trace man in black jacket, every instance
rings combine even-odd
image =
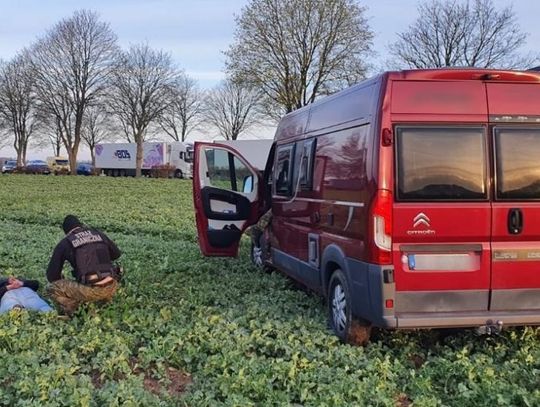
[[[8,311],[12,309],[26,309],[44,312],[51,311],[52,309],[37,293],[39,286],[39,282],[35,280],[26,280],[13,277],[7,278],[0,278],[0,314]]]
[[[81,303],[102,301],[107,302],[111,300],[117,289],[117,281],[119,277],[118,268],[114,266],[113,261],[119,258],[121,253],[116,244],[107,237],[103,232],[83,225],[78,218],[72,215],[67,215],[64,220],[62,226],[66,235],[56,246],[51,257],[47,270],[47,278],[50,283],[47,288],[47,293],[59,308],[61,312],[69,316],[73,314]],[[65,261],[69,262],[72,268],[72,274],[75,280],[63,279],[62,270]]]

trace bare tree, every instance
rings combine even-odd
[[[89,108],[85,114],[81,136],[83,140],[90,150],[92,163],[95,168],[95,149],[96,145],[105,141],[110,140],[114,137],[114,133],[111,130],[110,118],[106,111],[102,105],[97,105]]]
[[[198,87],[197,82],[186,75],[180,75],[172,90],[172,99],[160,117],[159,122],[161,129],[175,141],[185,141],[190,132],[194,130],[201,122],[203,115],[203,104],[204,96]]]
[[[17,166],[21,166],[25,164],[28,145],[30,139],[33,135],[38,121],[37,117],[34,90],[34,79],[28,59],[23,55],[18,55],[10,62],[0,66],[0,119],[3,123],[6,134],[11,134],[13,138],[13,146],[17,155]]]
[[[76,161],[81,139],[81,135],[85,111],[101,96],[105,89],[107,80],[113,68],[112,63],[117,50],[116,37],[108,24],[100,21],[97,13],[83,10],[75,12],[72,17],[62,20],[31,48],[28,53],[33,64],[38,99],[42,110],[54,118],[58,127],[58,132],[69,155],[71,174],[76,175]]]
[[[400,63],[413,68],[426,68],[460,66],[515,68],[527,68],[535,58],[519,56],[518,50],[525,43],[526,34],[521,31],[511,5],[497,10],[492,0],[459,1],[455,0],[434,0],[419,4],[418,9],[419,18],[405,32],[398,34],[399,40],[390,47],[390,52]]]
[[[136,176],[138,177],[142,175],[143,144],[150,125],[158,120],[170,102],[173,88],[179,74],[171,59],[170,55],[162,51],[154,50],[145,44],[130,46],[128,51],[119,53],[119,67],[114,72],[111,82],[111,94],[109,98],[110,108],[129,135],[130,139],[137,143],[136,166]]]
[[[371,51],[373,34],[364,15],[365,9],[354,0],[251,0],[237,19],[237,26],[234,43],[226,53],[228,73],[234,78],[261,89],[264,95],[282,110],[289,112],[314,101],[318,95],[331,93],[365,77],[367,66],[365,59]]]
[[[221,136],[228,140],[236,140],[242,132],[246,131],[251,126],[261,123],[261,113],[259,108],[259,104],[261,97],[260,92],[247,87],[240,83],[230,80],[226,80],[220,84],[209,93],[206,102],[206,110],[205,114],[207,122],[219,130]]]

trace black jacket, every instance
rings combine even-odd
[[[62,270],[65,260],[69,262],[72,268],[72,273],[73,277],[77,278],[77,273],[75,259],[75,251],[66,236],[56,246],[51,257],[47,270],[46,275],[49,282],[53,282],[62,279]],[[103,232],[93,229],[94,231],[98,232],[108,247],[111,260],[115,260],[119,258],[121,254],[121,252],[113,241],[108,238]],[[71,232],[77,234],[78,228]]]
[[[39,282],[35,280],[30,280],[18,279],[23,283],[23,287],[27,287],[35,291],[37,291],[39,287]],[[3,296],[8,290],[7,291],[8,279],[6,278],[0,278],[0,300]]]

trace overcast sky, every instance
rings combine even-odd
[[[103,20],[110,23],[122,46],[145,41],[153,47],[163,49],[170,52],[178,65],[198,81],[203,88],[211,87],[223,78],[224,57],[222,53],[232,41],[235,25],[234,17],[240,13],[247,0],[95,0],[91,1],[77,0],[0,0],[0,59],[10,59],[21,49],[30,44],[61,18],[69,16],[77,9],[85,8],[97,11]],[[376,68],[380,69],[388,58],[386,46],[396,40],[396,33],[403,31],[416,17],[417,0],[366,0],[359,2],[366,6],[370,25],[375,34],[374,48],[377,53]],[[501,7],[512,4],[522,29],[529,34],[524,51],[540,52],[540,0],[517,0],[513,1],[495,0],[496,6]],[[10,154],[8,149],[0,150],[0,155]]]

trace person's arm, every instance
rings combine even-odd
[[[26,287],[32,289],[32,290],[37,292],[39,288],[39,281],[35,280],[21,280],[23,283],[23,287]]]
[[[62,270],[65,260],[65,245],[63,239],[55,248],[52,255],[47,268],[46,274],[48,282],[53,282],[62,279]]]
[[[39,287],[39,282],[36,280],[29,280],[21,279],[14,277],[9,277],[6,284],[5,283],[5,288],[7,291],[17,289],[22,287],[26,287],[32,289],[33,291],[37,291]]]
[[[8,279],[4,278],[3,278],[1,279],[0,280],[0,298],[8,291],[7,289]]]

